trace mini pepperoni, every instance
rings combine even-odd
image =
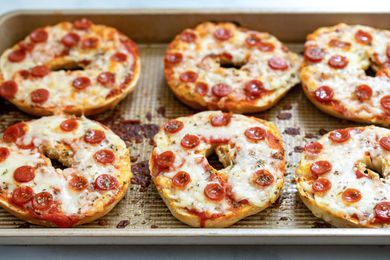
[[[212,94],[217,97],[220,98],[224,97],[230,94],[232,90],[230,86],[226,84],[220,83],[215,85],[214,85],[211,90],[212,90]]]
[[[371,44],[372,40],[372,35],[362,30],[358,30],[355,34],[355,39],[358,43],[362,44],[367,45]]]
[[[331,101],[332,101],[333,95],[334,97],[334,92],[332,88],[328,86],[322,86],[318,88],[317,88],[314,93],[315,97],[316,100],[322,103],[327,103]]]
[[[43,103],[47,101],[49,97],[49,91],[45,89],[37,89],[30,93],[30,95],[31,101],[35,103]]]
[[[202,96],[205,96],[208,92],[208,85],[205,83],[201,82],[197,82],[195,86],[195,92]]]
[[[27,70],[21,70],[18,72],[20,76],[24,79],[28,79],[30,75],[30,72]]]
[[[99,74],[97,78],[97,82],[106,87],[111,86],[115,84],[115,74],[110,72],[103,72]]]
[[[358,190],[353,188],[349,188],[345,190],[344,191],[342,194],[342,199],[346,202],[350,203],[354,203],[360,201],[362,197],[361,192]]]
[[[53,197],[51,193],[47,192],[39,192],[41,193],[37,193],[33,198],[32,202],[32,206],[35,210],[42,211],[49,209],[53,202]]]
[[[332,68],[339,69],[345,68],[348,64],[349,62],[347,58],[343,56],[339,55],[335,55],[331,57],[328,62],[328,65],[332,67]]]
[[[361,102],[370,99],[373,93],[372,89],[367,85],[363,84],[358,86],[357,86],[354,93]]]
[[[0,147],[0,163],[6,160],[8,157],[10,153],[8,149],[9,148],[4,147]]]
[[[122,63],[120,62],[125,62],[127,59],[127,55],[125,53],[119,52],[117,52],[111,56],[111,60],[115,62]]]
[[[95,49],[98,45],[98,38],[94,37],[88,37],[90,38],[86,38],[82,40],[81,44],[81,48],[84,49]]]
[[[31,74],[33,77],[37,77],[41,78],[49,74],[50,73],[50,69],[47,66],[43,65],[39,65],[34,67],[31,69]]]
[[[283,59],[279,57],[272,57],[272,58],[268,60],[268,63],[269,67],[275,70],[287,70],[288,68],[288,66],[287,62]]]
[[[231,113],[221,113],[223,114],[219,114],[211,116],[210,121],[211,125],[215,127],[220,127],[228,125],[230,123],[232,115]]]
[[[60,127],[63,131],[68,132],[75,130],[78,126],[78,124],[77,119],[73,118],[69,119],[68,119],[64,121],[60,124]]]
[[[274,177],[269,171],[262,169],[255,172],[252,177],[252,182],[256,185],[260,186],[261,187],[266,187],[271,185],[274,181]]]
[[[187,172],[183,171],[178,171],[180,172],[176,173],[172,179],[172,184],[177,187],[183,188],[184,187],[191,181],[191,177],[190,176]]]
[[[91,130],[87,130],[84,136],[84,141],[87,143],[93,144],[97,144],[101,142],[105,139],[105,134],[104,132],[100,130],[90,129]]]
[[[390,45],[388,45],[386,51],[386,55],[389,60],[390,58]]]
[[[348,129],[340,129],[338,130],[332,131],[329,135],[329,139],[333,141],[333,142],[340,143],[347,141],[350,137],[350,133]]]
[[[46,42],[48,38],[48,34],[44,29],[40,28],[38,29],[37,29],[30,34],[30,38],[32,42],[39,43]]]
[[[30,52],[34,49],[35,45],[33,42],[20,42],[19,44],[19,48],[24,51],[26,52]]]
[[[25,123],[21,122],[8,127],[4,132],[3,135],[3,139],[4,141],[9,143],[11,142],[15,142],[18,138],[23,136],[25,133]]]
[[[7,80],[9,81],[4,81],[0,86],[0,96],[1,96],[6,99],[13,99],[15,96],[18,90],[18,86],[15,81],[11,80]]]
[[[374,208],[374,213],[377,221],[380,222],[386,223],[390,223],[390,202],[385,201],[378,203]]]
[[[272,52],[275,48],[275,47],[272,43],[266,42],[261,42],[257,44],[257,49],[263,52]]]
[[[364,177],[368,177],[368,176],[359,170],[355,170],[355,175],[357,179],[359,179]]]
[[[380,101],[381,106],[386,109],[389,110],[390,110],[390,95],[385,95],[387,96],[382,97]]]
[[[217,39],[221,41],[224,41],[230,39],[232,36],[231,32],[230,31],[230,30],[223,28],[218,28],[218,29],[214,31],[213,36]]]
[[[331,187],[331,183],[328,179],[322,178],[320,178],[312,182],[312,188],[314,192],[324,192],[328,191]]]
[[[173,119],[175,120],[171,120],[166,123],[165,122],[164,128],[165,132],[172,134],[179,132],[184,126],[183,122]]]
[[[318,142],[313,142],[306,144],[304,148],[305,151],[312,154],[317,154],[321,152],[323,148],[322,144]]]
[[[189,43],[193,43],[196,39],[197,38],[196,34],[190,31],[186,31],[180,34],[180,39],[185,42]]]
[[[173,165],[173,164],[175,160],[175,155],[173,152],[169,151],[166,151],[160,154],[156,157],[156,165],[161,169],[166,169]]]
[[[71,48],[77,45],[80,40],[80,36],[78,34],[70,32],[71,33],[66,34],[61,40],[61,43],[65,46],[69,48]]]
[[[28,182],[34,179],[35,175],[35,170],[33,167],[29,166],[22,166],[15,169],[15,170],[13,174],[14,179],[18,182],[25,183],[23,182]]]
[[[351,43],[343,41],[336,39],[331,39],[328,44],[330,47],[334,47],[344,49],[350,48],[351,44]]]
[[[34,193],[32,188],[27,186],[23,186],[15,189],[12,193],[12,201],[16,204],[20,206],[22,206],[27,203],[33,199]]]
[[[91,27],[93,23],[89,20],[85,18],[82,18],[82,19],[74,21],[73,25],[76,29],[81,30],[86,30],[90,28]]]
[[[332,165],[330,162],[326,161],[317,161],[313,163],[312,163],[310,167],[311,173],[316,176],[325,174],[331,171],[332,169]]]
[[[389,151],[390,151],[390,137],[386,136],[387,137],[382,137],[379,142],[381,147],[386,150]]]
[[[26,55],[26,51],[22,49],[17,49],[19,50],[15,50],[11,52],[10,53],[8,56],[8,60],[11,62],[20,62],[25,59]]]
[[[95,188],[99,190],[112,190],[118,187],[119,184],[117,178],[111,175],[107,174],[102,174],[97,177],[95,181]]]
[[[188,82],[196,82],[197,78],[198,78],[198,74],[195,72],[191,71],[187,71],[180,74],[180,81],[183,82],[187,83]]]
[[[262,82],[258,80],[252,80],[248,82],[247,82],[244,87],[244,91],[247,96],[257,98],[261,96],[265,91],[264,87]]]
[[[213,201],[220,201],[224,198],[225,194],[225,190],[224,189],[220,184],[216,183],[211,183],[207,185],[204,190],[204,195],[209,199]]]
[[[253,47],[257,45],[261,42],[261,40],[258,36],[254,34],[250,34],[245,40],[245,44],[249,47]]]
[[[87,77],[79,77],[75,79],[72,82],[72,86],[77,89],[80,90],[84,89],[91,85],[91,80]]]
[[[319,62],[323,59],[324,55],[324,54],[321,48],[314,46],[310,46],[306,48],[305,49],[304,54],[304,58],[309,61],[311,62],[315,62],[315,63]]]
[[[180,53],[168,53],[165,57],[165,61],[168,63],[172,64],[176,64],[180,63],[183,59],[183,55]]]
[[[253,127],[246,129],[246,131],[244,133],[247,138],[251,141],[259,141],[264,139],[266,135],[266,131],[263,129],[259,127]]]
[[[94,155],[94,159],[98,162],[104,164],[111,164],[114,162],[115,158],[115,154],[110,150],[106,149],[104,149],[97,151]]]
[[[85,177],[77,175],[73,175],[69,182],[69,185],[73,190],[80,191],[84,190],[87,186],[88,185],[88,181]]]
[[[194,148],[200,144],[200,140],[198,136],[194,135],[193,135],[188,134],[184,136],[181,141],[181,146],[185,148],[190,149]]]

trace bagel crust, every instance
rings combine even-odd
[[[257,118],[217,111],[206,111],[191,116],[183,117],[166,122],[155,137],[155,146],[152,152],[149,165],[152,179],[161,196],[173,215],[179,220],[193,227],[207,227],[212,228],[229,226],[246,217],[257,213],[270,206],[279,196],[284,183],[285,159],[281,138],[279,132],[274,124]],[[214,151],[225,168],[217,170],[209,164],[207,157]]]
[[[40,118],[32,121],[18,123],[7,128],[0,141],[0,205],[12,214],[30,223],[51,227],[70,227],[90,222],[107,214],[124,196],[132,176],[130,166],[129,153],[123,141],[105,126],[84,117],[79,118],[61,115]],[[50,159],[55,159],[67,167],[63,169],[54,167]]]
[[[376,29],[366,26],[340,24],[332,27],[323,27],[308,35],[305,45],[304,60],[300,74],[303,90],[311,102],[324,112],[336,117],[353,121],[388,126],[390,125],[390,69],[388,65],[390,60],[390,31]],[[376,72],[376,76],[367,76],[365,70],[370,69]]]
[[[296,170],[296,183],[299,194],[302,200],[315,216],[323,219],[336,227],[353,227],[390,228],[390,222],[390,133],[389,129],[371,126],[335,130],[325,135],[315,142],[308,143]]]
[[[37,29],[23,40],[4,52],[0,59],[0,95],[14,104],[20,109],[27,113],[40,116],[56,114],[63,112],[70,114],[85,115],[94,114],[113,107],[129,93],[134,89],[140,73],[140,61],[139,54],[136,44],[129,38],[113,28],[102,25],[96,25],[85,18],[74,22],[62,22],[56,25]]]
[[[296,54],[290,51],[276,38],[268,33],[258,32],[245,29],[230,23],[217,23],[205,22],[192,29],[186,29],[181,34],[177,35],[167,48],[165,59],[165,75],[168,85],[179,99],[186,104],[196,109],[203,110],[211,110],[216,109],[240,113],[253,113],[263,111],[271,107],[280,99],[295,85],[299,82],[298,70],[302,59]]]

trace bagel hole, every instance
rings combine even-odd
[[[72,62],[74,61],[67,61],[69,62],[64,62],[60,64],[53,65],[51,68],[52,71],[77,71],[84,70],[82,63]]]
[[[376,75],[376,71],[370,67],[369,68],[365,70],[365,75],[371,77],[375,77]]]
[[[230,69],[236,69],[238,70],[246,64],[246,61],[236,62],[235,63],[230,60],[222,59],[221,59],[219,63],[221,68]]]
[[[225,167],[220,160],[218,156],[215,152],[215,150],[214,150],[206,157],[209,164],[211,166],[215,169],[217,170],[221,170],[225,168]]]
[[[54,158],[50,158],[52,165],[54,168],[63,170],[69,167],[66,166],[58,160]]]

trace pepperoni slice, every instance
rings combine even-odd
[[[389,223],[390,223],[390,202],[384,201],[379,203],[374,207],[374,211],[375,217],[378,222]]]
[[[219,114],[211,116],[210,121],[211,125],[215,127],[220,127],[228,125],[230,123],[232,115],[231,113],[221,113],[223,114]]]
[[[37,89],[32,92],[31,91],[30,97],[32,102],[37,103],[43,103],[47,101],[49,97],[49,91],[45,89]]]
[[[15,50],[11,52],[10,53],[8,56],[8,60],[11,62],[20,62],[25,59],[26,55],[26,51],[22,49],[17,49],[19,50]]]
[[[314,154],[318,154],[322,151],[323,147],[321,143],[317,142],[312,142],[307,144],[306,144],[304,148],[304,149],[307,153]]]
[[[77,45],[80,40],[80,36],[78,34],[71,32],[67,34],[61,39],[61,43],[65,46],[69,48],[71,48]]]
[[[80,90],[84,89],[91,85],[91,80],[87,77],[79,77],[75,79],[72,82],[72,86],[77,89]]]
[[[81,44],[81,48],[84,49],[95,49],[98,45],[98,38],[94,37],[88,37],[90,38],[86,38],[82,40]]]
[[[18,90],[18,86],[15,81],[11,80],[7,80],[9,81],[4,81],[0,86],[0,96],[1,96],[6,99],[13,99],[15,96]]]
[[[328,62],[328,65],[332,67],[332,68],[339,69],[345,68],[348,64],[349,62],[347,58],[343,56],[339,55],[335,55],[331,57]]]
[[[33,198],[32,202],[32,206],[35,210],[42,211],[49,209],[53,202],[53,197],[51,193],[47,192],[39,192],[41,193],[37,193]]]
[[[85,18],[82,18],[82,19],[74,21],[73,25],[76,29],[81,30],[86,30],[90,28],[91,27],[93,23],[89,20]]]
[[[310,167],[311,173],[315,176],[322,175],[327,173],[331,171],[332,170],[332,166],[330,162],[326,161],[317,161],[313,163],[312,163]]]
[[[33,42],[20,42],[19,45],[20,49],[26,52],[30,52],[34,49],[35,45]]]
[[[20,137],[22,137],[25,133],[25,123],[21,122],[8,127],[4,132],[3,135],[3,139],[4,141],[9,143],[14,142]]]
[[[231,38],[232,36],[232,32],[231,34],[230,30],[223,28],[218,28],[218,29],[214,31],[213,35],[216,39],[221,41],[225,41]]]
[[[179,172],[175,174],[175,175],[172,179],[172,184],[177,187],[182,188],[183,188],[191,181],[191,177],[190,176],[187,172],[183,171],[179,171]]]
[[[388,47],[387,45],[386,54],[387,58],[390,59],[390,44]]]
[[[103,72],[99,74],[97,78],[97,83],[98,81],[101,85],[106,87],[111,86],[115,84],[115,74],[110,72]]]
[[[107,174],[102,174],[98,176],[95,181],[95,189],[107,191],[105,190],[112,190],[118,187],[119,184],[117,178],[111,175]]]
[[[24,79],[28,79],[30,75],[30,72],[27,70],[21,70],[18,72],[20,76]]]
[[[336,39],[331,39],[328,44],[331,48],[332,47],[343,49],[349,49],[351,45],[351,43],[343,41]]]
[[[350,137],[350,133],[348,129],[340,129],[338,130],[332,131],[329,135],[329,139],[333,141],[333,142],[340,143],[347,141]]]
[[[387,137],[382,137],[379,142],[381,147],[386,150],[389,151],[390,151],[390,137],[386,136]]]
[[[354,203],[360,201],[362,197],[361,192],[358,190],[353,188],[349,188],[345,190],[344,191],[342,194],[342,199],[346,202],[350,203]]]
[[[169,151],[166,151],[160,154],[156,157],[156,165],[161,169],[166,169],[173,165],[173,164],[175,160],[175,155],[173,152]]]
[[[202,96],[205,96],[208,92],[208,85],[205,83],[201,82],[197,82],[195,86],[195,92]]]
[[[73,175],[69,182],[69,185],[73,190],[80,191],[84,190],[87,186],[88,185],[88,181],[85,177],[77,175]]]
[[[32,200],[32,199],[34,195],[33,193],[34,193],[32,188],[27,186],[23,186],[15,189],[12,193],[12,201],[17,205],[22,206]]]
[[[380,101],[381,106],[386,109],[389,110],[390,110],[390,95],[385,95],[387,96],[382,97]]]
[[[179,132],[184,126],[183,122],[182,122],[178,120],[171,120],[166,123],[165,122],[164,128],[165,132],[170,133],[168,134],[173,134]]]
[[[200,140],[198,136],[194,135],[193,135],[188,134],[184,136],[181,141],[181,146],[188,149],[192,149],[199,145],[200,144]]]
[[[165,56],[165,60],[167,63],[174,64],[179,64],[183,59],[183,55],[180,53],[169,53]]]
[[[37,77],[41,78],[49,74],[50,73],[50,69],[47,66],[43,65],[39,65],[34,67],[31,69],[31,74],[33,77]]]
[[[316,63],[321,61],[323,59],[324,55],[324,54],[321,48],[314,46],[310,46],[306,48],[305,47],[304,54],[304,58],[309,61],[312,62]]]
[[[180,81],[183,82],[187,83],[188,82],[196,82],[197,78],[198,78],[198,74],[195,72],[191,71],[187,71],[180,74]]]
[[[324,178],[320,178],[312,182],[312,188],[314,192],[324,192],[328,191],[331,187],[331,183],[328,179]]]
[[[25,183],[23,182],[28,182],[34,179],[35,175],[35,170],[33,167],[29,166],[22,166],[15,169],[15,170],[13,174],[14,179],[18,182]]]
[[[355,40],[359,43],[364,45],[368,45],[371,44],[372,40],[372,36],[369,33],[362,30],[358,30],[355,34]]]
[[[262,82],[258,80],[252,80],[248,82],[247,82],[244,87],[244,91],[247,96],[257,98],[261,96],[265,91],[264,87]]]
[[[275,47],[272,43],[266,42],[261,42],[257,44],[257,49],[263,52],[272,52],[275,48]]]
[[[69,119],[68,119],[62,122],[60,125],[61,130],[66,131],[64,132],[69,132],[75,130],[78,126],[78,124],[77,119],[73,118]]]
[[[38,29],[37,29],[30,34],[30,38],[32,42],[39,43],[46,42],[48,38],[48,34],[44,29],[40,28]]]
[[[254,34],[250,34],[245,40],[245,44],[249,47],[253,47],[257,45],[261,42],[261,40],[258,36]]]
[[[9,148],[4,147],[0,147],[0,163],[6,160],[8,157],[10,153],[8,149]]]
[[[180,34],[180,40],[181,40],[188,43],[193,43],[196,39],[197,37],[195,33],[190,31],[186,31]]]
[[[328,86],[321,86],[315,90],[314,95],[316,100],[322,103],[328,103],[333,100],[332,99],[334,95],[334,92],[332,88]]]
[[[90,129],[91,130],[87,130],[84,136],[84,141],[87,143],[93,144],[97,144],[101,142],[105,139],[105,134],[104,132],[100,130]]]
[[[368,177],[368,176],[359,170],[355,170],[355,175],[357,179],[359,179],[364,177]]]
[[[275,70],[281,70],[283,71],[288,69],[288,65],[286,61],[283,59],[279,57],[272,57],[272,58],[268,60],[268,66],[271,68]]]
[[[362,101],[369,100],[372,96],[373,92],[371,88],[367,85],[364,84],[357,86],[354,93],[356,93],[355,94],[359,100],[359,101],[364,102]]]
[[[266,131],[263,129],[259,127],[253,127],[246,129],[246,131],[244,133],[247,138],[251,141],[259,141],[264,139],[266,135]]]
[[[224,198],[225,194],[225,190],[224,189],[220,184],[216,183],[211,183],[207,185],[204,190],[204,195],[209,199],[213,201],[220,201]]]
[[[111,56],[111,60],[115,62],[122,63],[120,62],[125,62],[127,59],[127,55],[125,53],[119,52],[117,52]]]
[[[214,85],[212,88],[212,94],[217,97],[220,98],[224,97],[230,94],[232,90],[230,86],[226,84],[221,83]]]
[[[94,159],[98,162],[104,164],[110,164],[114,162],[115,158],[115,157],[114,153],[110,150],[106,149],[104,149],[97,151],[94,155]]]
[[[274,181],[274,176],[268,171],[264,169],[262,169],[255,172],[252,177],[252,182],[256,185],[260,186],[261,187],[266,187],[271,185]]]

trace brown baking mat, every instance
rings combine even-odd
[[[175,98],[165,83],[163,69],[163,57],[166,45],[160,44],[140,45],[142,67],[140,80],[134,92],[118,105],[114,111],[110,111],[92,117],[108,125],[124,139],[128,145],[130,151],[135,179],[124,198],[108,215],[94,222],[80,227],[81,228],[118,228],[135,229],[164,228],[182,228],[188,227],[173,217],[159,196],[154,186],[150,181],[146,163],[152,147],[151,137],[155,134],[161,124],[171,118],[192,114],[196,112],[183,104]],[[293,179],[295,168],[305,143],[332,129],[347,127],[355,124],[325,115],[314,107],[306,98],[300,87],[296,86],[273,108],[263,113],[253,115],[276,123],[283,137],[287,160],[287,169],[283,194],[273,206],[256,215],[247,218],[235,224],[232,228],[319,228],[330,226],[321,220],[313,216],[300,200],[298,196]],[[28,115],[18,111],[15,107],[4,101],[0,101],[0,131],[4,130],[7,126],[18,121],[32,119]],[[37,226],[26,223],[9,214],[4,210],[0,208],[0,228],[36,228]],[[298,52],[302,51],[302,44],[290,44],[288,48]]]

